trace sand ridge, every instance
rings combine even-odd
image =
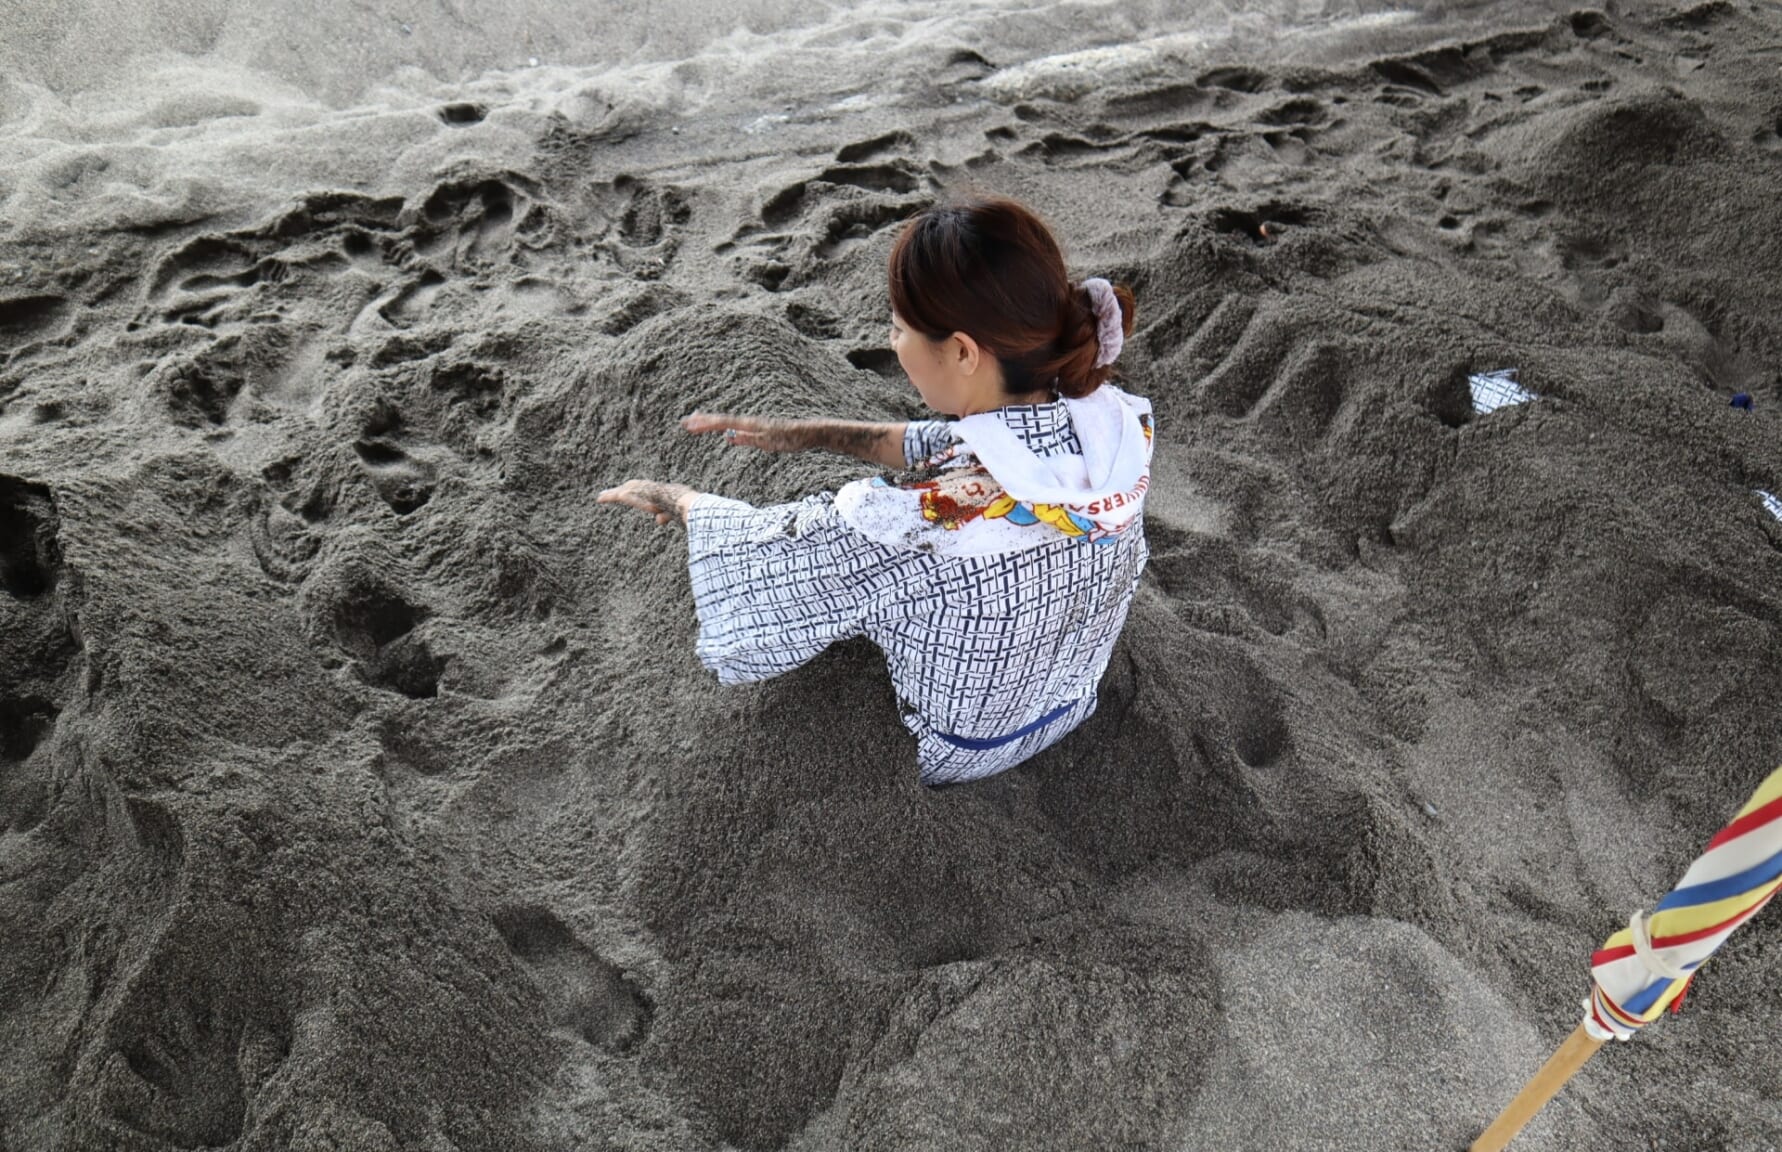
[[[915,6],[736,38],[687,59],[551,66],[451,85],[407,75],[340,109],[262,79],[152,66],[168,87],[146,110],[10,86],[0,144],[0,732],[0,1148],[1461,1148],[1576,1020],[1591,947],[1660,892],[1779,757],[1782,528],[1752,492],[1782,488],[1777,179],[1782,173],[1781,22],[1763,6],[1715,0],[1689,8],[1491,8],[1176,26],[1145,8],[1111,39],[1079,4],[1004,16],[1006,39]],[[654,476],[766,503],[862,475],[838,457],[769,458],[678,431],[693,408],[899,419],[921,413],[885,344],[884,258],[897,224],[941,196],[977,189],[1022,195],[1055,221],[1076,270],[1131,282],[1141,314],[1121,366],[1158,412],[1150,565],[1093,719],[1028,766],[970,788],[922,791],[875,649],[850,641],[778,681],[723,691],[695,663],[681,538],[590,499],[625,476]],[[1523,1137],[1526,1148],[1761,1148],[1782,1140],[1777,952],[1761,919],[1726,946],[1677,1018],[1599,1057]],[[1465,376],[1512,365],[1540,400],[1475,417]],[[829,49],[861,76],[816,66]]]

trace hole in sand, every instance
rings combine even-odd
[[[1431,95],[1439,96],[1443,94],[1442,88],[1424,68],[1408,60],[1396,59],[1376,60],[1370,65],[1374,72],[1389,83]]]
[[[1289,739],[1285,725],[1276,716],[1266,715],[1253,718],[1258,722],[1237,733],[1234,743],[1234,750],[1241,761],[1251,767],[1264,767],[1278,759],[1288,746]]]
[[[840,324],[836,318],[819,308],[796,301],[788,304],[786,311],[787,320],[799,333],[811,339],[820,340],[834,339],[840,335]]]
[[[407,459],[406,454],[396,447],[383,442],[361,439],[354,444],[354,450],[365,463],[373,467],[386,467],[398,464]]]
[[[1255,244],[1261,245],[1269,243],[1276,238],[1280,228],[1305,224],[1312,217],[1309,212],[1286,205],[1271,202],[1250,210],[1223,208],[1212,210],[1207,221],[1216,231],[1240,235]]]
[[[1606,34],[1612,30],[1606,17],[1602,12],[1593,10],[1581,10],[1571,13],[1569,21],[1573,33],[1580,38],[1593,39]]]
[[[426,609],[412,605],[394,592],[382,588],[370,590],[343,602],[336,611],[334,625],[336,635],[343,648],[360,657],[372,657],[383,646],[412,631],[415,626],[429,615]]]
[[[444,122],[451,125],[468,125],[478,123],[486,117],[487,110],[483,105],[472,103],[460,102],[445,105],[438,109],[438,116]]]
[[[0,475],[0,586],[17,598],[28,598],[41,595],[54,587],[60,565],[59,549],[55,540],[56,523],[47,487]]]
[[[42,329],[50,326],[60,319],[66,309],[67,301],[60,297],[51,295],[36,295],[0,300],[0,344],[16,344]]]
[[[1446,427],[1457,428],[1469,423],[1475,414],[1469,379],[1469,371],[1464,367],[1457,367],[1431,389],[1426,400],[1426,407]]]
[[[362,665],[362,671],[368,683],[395,691],[412,699],[435,698],[438,692],[438,684],[447,664],[447,659],[434,655],[423,640],[409,634],[382,648],[374,660]]]
[[[1268,85],[1268,74],[1256,69],[1240,66],[1214,68],[1198,77],[1197,83],[1204,87],[1213,87],[1249,93],[1258,92]]]
[[[742,271],[745,276],[768,291],[778,292],[791,272],[790,267],[778,261],[769,260],[744,267]]]
[[[0,700],[0,759],[25,761],[54,728],[58,710],[47,701],[36,697],[25,697],[18,699]]]
[[[887,348],[868,348],[851,350],[846,353],[847,360],[856,367],[891,378],[896,378],[902,375],[901,365],[895,352]]]

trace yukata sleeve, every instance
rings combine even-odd
[[[953,444],[955,440],[950,421],[929,420],[908,422],[905,428],[903,446],[906,467],[914,468],[932,456]]]
[[[836,641],[865,633],[870,622],[892,601],[906,576],[911,555],[870,541],[849,526],[834,507],[832,493],[821,493],[793,503],[758,508],[743,502],[703,493],[690,505],[687,515],[690,577],[699,627],[695,653],[705,667],[717,673],[720,683],[737,684],[766,679],[801,666]]]

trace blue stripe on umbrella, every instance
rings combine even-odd
[[[1669,978],[1660,978],[1619,1005],[1623,1011],[1636,1016],[1643,1015],[1671,985],[1674,981]],[[1680,966],[1681,970],[1687,974],[1692,972],[1700,966],[1701,960],[1693,963]]]
[[[1620,1005],[1623,1011],[1635,1017],[1642,1016],[1674,982],[1667,978],[1661,978],[1649,985]]]
[[[1709,903],[1741,894],[1782,876],[1782,853],[1779,853],[1744,872],[1706,883],[1674,890],[1659,903],[1656,911],[1660,911]]]

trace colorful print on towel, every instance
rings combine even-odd
[[[1066,401],[1079,406],[1076,433],[1080,441],[1086,423],[1099,434],[1085,453],[1034,457],[991,416],[953,424],[960,440],[926,460],[918,471],[887,480],[879,476],[849,483],[836,492],[836,510],[854,530],[886,547],[906,547],[945,556],[992,556],[1013,553],[1063,540],[1112,545],[1142,520],[1144,497],[1151,484],[1151,411],[1148,403],[1103,385],[1104,395],[1090,401]],[[1023,500],[1009,490],[1030,490],[1035,498]],[[1019,483],[1000,480],[1001,472],[1019,477]]]
[[[1077,513],[1067,505],[1021,501],[1010,496],[981,463],[940,472],[935,478],[902,485],[918,493],[923,520],[953,532],[980,517],[992,520],[1001,519],[1021,527],[1047,526],[1067,536],[1093,543],[1111,543],[1133,520],[1108,525],[1091,518],[1096,506]],[[1140,498],[1149,481],[1142,477],[1135,487],[1134,498]],[[941,454],[944,459],[960,449],[955,448]]]

